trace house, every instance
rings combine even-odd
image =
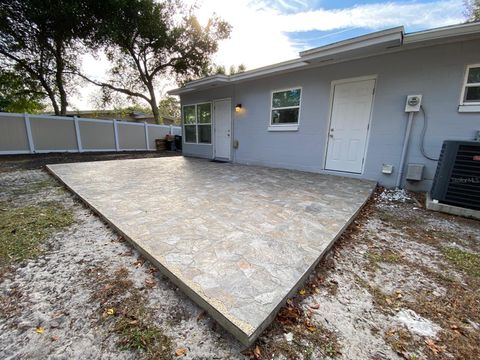
[[[413,190],[430,190],[443,140],[450,139],[473,140],[480,129],[480,23],[469,23],[405,34],[403,26],[381,31],[301,52],[296,59],[230,76],[216,75],[189,82],[183,87],[169,91],[170,95],[179,95],[182,103],[183,149],[184,155],[250,164],[293,169],[376,180],[382,186],[395,187],[397,183],[409,118],[412,125],[405,156],[405,171],[410,166],[417,171],[417,180],[406,180],[406,171],[401,176],[399,184]],[[407,95],[413,95],[407,105]],[[413,106],[414,112],[406,112]]]
[[[80,118],[106,119],[108,120],[115,119],[121,121],[137,122],[142,123],[156,124],[153,114],[146,113],[135,111],[129,111],[117,110],[114,109],[110,110],[76,110],[67,112],[67,116],[76,116]],[[180,120],[173,116],[167,115],[161,115],[161,119],[160,123],[166,125],[175,125],[180,123]],[[54,115],[53,113],[49,113],[46,115]]]

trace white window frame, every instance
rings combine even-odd
[[[471,68],[480,68],[480,64],[471,64],[466,66],[462,88],[459,104],[459,109],[458,107],[459,112],[480,112],[480,101],[465,101],[466,89],[473,86],[480,87],[480,82],[476,83],[468,83],[468,78],[469,72]]]
[[[213,143],[213,106],[212,102],[204,102],[189,104],[182,105],[182,122],[183,128],[182,128],[184,136],[183,136],[185,145],[186,144],[200,145],[204,145],[211,146]],[[205,104],[210,104],[211,114],[210,123],[199,123],[197,115],[199,114],[197,109],[199,105],[203,105]],[[199,142],[199,133],[198,129],[199,125],[202,126],[210,125],[211,129],[211,139],[210,143]],[[184,114],[184,107],[190,107],[195,106],[195,123],[187,124],[185,123]],[[186,133],[185,126],[195,126],[196,136],[196,142],[186,142]]]
[[[270,103],[269,122],[268,131],[298,131],[300,123],[301,114],[301,110],[303,91],[303,89],[301,86],[299,86],[283,89],[271,90]],[[293,90],[300,90],[300,97],[298,106],[279,107],[273,107],[273,97],[274,93],[284,92]],[[298,119],[297,123],[275,124],[272,123],[272,114],[273,110],[296,109],[294,108],[298,108]]]

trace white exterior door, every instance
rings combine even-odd
[[[331,170],[355,173],[361,173],[365,154],[368,130],[369,126],[375,83],[375,79],[364,80],[338,83],[334,86],[328,142],[325,169]]]
[[[214,118],[215,126],[214,124],[215,134],[214,142],[215,155],[215,159],[226,160],[231,160],[231,99],[225,99],[221,100],[214,100]]]

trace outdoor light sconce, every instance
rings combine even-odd
[[[235,108],[235,112],[238,112],[236,113],[240,112],[242,108],[242,104],[240,103],[236,105]]]

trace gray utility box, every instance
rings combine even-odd
[[[407,165],[407,167],[406,180],[413,181],[421,181],[423,178],[424,164],[414,164],[412,163]]]
[[[480,142],[470,141],[444,141],[431,191],[431,198],[445,204],[467,208],[475,210],[480,210]]]

